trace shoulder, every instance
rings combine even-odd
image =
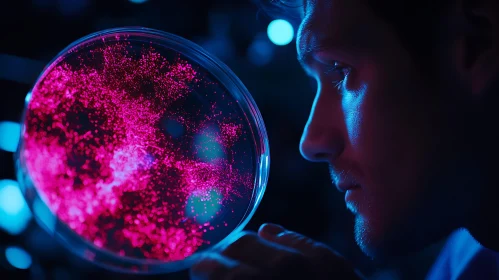
[[[428,280],[447,279],[499,279],[499,254],[483,247],[464,229],[460,229],[451,234],[448,239],[432,268],[427,276]]]

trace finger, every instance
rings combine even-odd
[[[190,268],[190,279],[197,280],[227,280],[240,279],[244,280],[248,279],[257,279],[257,270],[249,266],[230,259],[216,253],[211,253],[206,255],[197,263]]]
[[[307,237],[295,232],[287,230],[283,227],[279,225],[273,224],[263,224],[258,231],[258,235],[264,239],[271,242],[284,246],[292,248],[302,253],[306,256],[311,257],[316,257],[317,254],[336,254],[323,244],[315,241]]]
[[[220,253],[224,256],[251,266],[266,268],[274,266],[277,263],[281,263],[283,258],[288,262],[294,258],[298,258],[303,257],[299,252],[291,248],[285,247],[275,243],[272,243],[261,238],[256,233],[247,232],[243,232],[236,241],[231,244]]]
[[[315,279],[315,274],[314,265],[304,255],[297,251],[265,240],[252,233],[245,233],[238,239],[224,250],[222,252],[223,256],[239,261],[249,266],[258,268],[258,271],[261,272],[256,279],[263,279],[262,276],[266,276],[269,279],[304,279],[308,278]]]
[[[287,230],[283,227],[279,225],[270,223],[266,223],[261,226],[258,232],[258,235],[264,239],[272,241],[275,237],[281,233],[286,231]]]
[[[332,273],[338,275],[350,275],[354,270],[351,264],[347,260],[337,253],[332,250],[327,246],[321,243],[295,232],[287,230],[281,226],[273,224],[263,224],[260,228],[257,234],[266,240],[274,243],[292,248],[303,254],[305,256],[313,263],[327,274]]]
[[[283,227],[279,225],[273,224],[263,224],[258,231],[258,235],[268,241],[276,243],[284,246],[293,248],[303,253],[308,253],[313,250],[316,246],[316,242],[309,238],[295,232],[289,231]]]

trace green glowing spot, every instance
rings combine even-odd
[[[222,195],[215,190],[211,190],[201,191],[192,193],[187,201],[186,210],[186,216],[195,219],[199,223],[204,223],[209,221],[215,216],[216,216],[222,205]]]

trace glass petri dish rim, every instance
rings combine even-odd
[[[184,56],[192,60],[215,77],[236,100],[245,117],[250,128],[255,148],[255,176],[253,192],[247,209],[239,223],[229,235],[205,251],[218,250],[226,246],[234,240],[251,219],[259,205],[265,191],[268,180],[270,164],[270,155],[268,138],[263,118],[253,98],[247,89],[237,76],[222,62],[208,53],[200,46],[193,42],[171,33],[144,27],[131,26],[107,29],[92,33],[75,41],[60,52],[47,65],[37,79],[34,87],[52,67],[65,58],[70,51],[84,44],[100,39],[118,35],[139,36],[152,40],[151,42],[180,53]],[[47,213],[55,221],[54,228],[49,228],[37,215],[33,206],[35,201],[43,201],[34,186],[21,159],[22,139],[25,129],[25,114],[29,102],[26,102],[22,120],[21,140],[14,156],[17,177],[22,191],[35,218],[42,228],[49,232],[71,252],[97,265],[116,272],[140,274],[159,274],[179,271],[188,268],[199,259],[202,252],[197,252],[181,261],[167,262],[158,260],[142,259],[120,256],[107,250],[98,247],[78,235],[52,213]]]

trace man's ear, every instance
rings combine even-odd
[[[495,0],[458,0],[456,4],[453,17],[457,19],[460,29],[456,34],[459,34],[455,41],[454,52],[454,64],[457,68],[458,73],[461,78],[465,80],[466,84],[469,84],[473,95],[478,96],[486,94],[486,89],[499,78],[499,1]]]

